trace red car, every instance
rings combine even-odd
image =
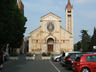
[[[81,56],[76,58],[73,64],[73,69],[77,72],[96,72],[96,54],[83,54],[85,55],[81,55]]]

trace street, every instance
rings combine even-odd
[[[71,70],[67,70],[63,67],[57,62],[53,62],[50,60],[27,60],[26,61],[25,56],[20,56],[18,60],[12,60],[5,62],[4,67],[2,71],[3,72],[73,72]]]

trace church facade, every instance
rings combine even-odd
[[[40,27],[30,33],[29,40],[29,53],[34,53],[38,54],[47,53],[49,52],[54,54],[58,54],[63,51],[65,52],[68,51],[73,51],[73,38],[74,40],[73,35],[73,7],[70,2],[69,0],[66,6],[65,13],[66,11],[66,29],[64,29],[61,25],[61,18],[53,13],[49,13],[41,17],[40,23]]]

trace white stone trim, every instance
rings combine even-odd
[[[48,39],[51,38],[54,40],[54,43],[56,39],[52,36],[48,36],[46,39],[46,43]]]

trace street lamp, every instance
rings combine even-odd
[[[8,52],[9,43],[8,45],[7,43],[6,48],[6,52]]]

